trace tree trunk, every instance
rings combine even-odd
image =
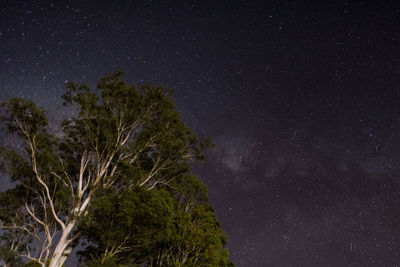
[[[72,231],[72,230],[76,223],[76,221],[73,221],[67,225],[63,231],[61,236],[54,250],[49,267],[61,267],[67,258],[71,250],[67,249],[69,244],[72,242],[69,238],[69,236]]]

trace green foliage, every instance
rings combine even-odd
[[[8,114],[1,119],[6,122],[9,132],[17,132],[20,134],[31,134],[39,132],[43,130],[43,128],[47,126],[48,121],[44,111],[36,106],[33,101],[29,100],[24,100],[20,98],[13,98],[9,100],[2,103],[5,108],[6,108]],[[26,133],[19,131],[19,124],[28,126],[25,129]]]
[[[162,189],[148,190],[138,187],[132,190],[121,193],[102,193],[91,206],[88,214],[82,221],[78,228],[85,236],[90,245],[83,251],[80,254],[85,260],[102,258],[103,259],[114,258],[118,259],[118,263],[139,262],[160,243],[164,242],[165,237],[169,236],[173,221],[173,200],[169,193]]]
[[[176,219],[174,235],[169,248],[171,256],[175,261],[177,263],[183,264],[186,266],[230,266],[230,263],[227,258],[228,255],[226,250],[222,248],[225,243],[225,236],[220,229],[220,223],[215,217],[214,213],[211,207],[206,204],[194,206],[190,213],[179,210]]]
[[[0,171],[9,177],[15,186],[0,194],[0,217],[2,228],[0,243],[0,258],[11,264],[21,264],[21,259],[30,259],[36,254],[38,262],[62,265],[62,260],[53,254],[58,240],[55,236],[67,235],[65,250],[80,245],[84,248],[79,253],[82,262],[90,266],[210,266],[230,266],[225,248],[225,238],[221,231],[221,226],[207,202],[207,189],[201,181],[190,173],[190,160],[203,160],[202,150],[213,145],[208,139],[202,141],[183,123],[172,99],[172,89],[146,84],[139,89],[122,81],[120,72],[115,72],[101,79],[95,91],[88,86],[68,82],[63,105],[76,107],[76,115],[61,122],[62,132],[56,136],[48,132],[46,113],[29,100],[14,98],[4,102],[5,113],[2,119],[9,133],[20,138],[21,149],[15,150],[0,148]],[[27,265],[36,266],[33,261]]]
[[[79,226],[79,230],[83,233],[90,245],[84,250],[79,253],[84,261],[91,264],[104,264],[112,261],[116,264],[147,264],[151,266],[230,266],[227,252],[223,247],[225,243],[225,237],[221,231],[220,224],[216,218],[211,207],[206,204],[194,204],[188,212],[171,193],[162,188],[149,191],[139,187],[123,193],[102,193],[91,206],[90,211]]]

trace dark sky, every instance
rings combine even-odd
[[[290,266],[400,266],[400,4],[395,1],[170,1],[26,1],[0,0],[0,101],[15,95],[33,99],[49,111],[51,121],[56,121],[61,114],[59,107],[65,82],[70,80],[94,85],[100,76],[118,69],[125,71],[125,81],[139,83],[144,81],[171,86],[175,89],[175,99],[184,120],[200,137],[210,136],[217,147],[208,153],[204,166],[194,166],[194,170],[209,187],[210,200],[227,234],[231,260],[239,267]]]

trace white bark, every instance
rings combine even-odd
[[[49,267],[61,267],[63,263],[64,263],[68,256],[71,251],[68,249],[68,246],[73,240],[69,238],[69,236],[73,229],[76,223],[76,221],[72,221],[74,222],[69,223],[62,232],[62,234],[53,252],[53,253]]]

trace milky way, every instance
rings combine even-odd
[[[207,158],[203,165],[194,164],[193,169],[208,186],[210,200],[227,234],[231,260],[238,266],[394,266],[400,264],[400,31],[400,4],[371,4],[364,2],[323,1],[306,4],[294,1],[274,1],[268,4],[256,1],[109,1],[0,1],[0,100],[15,96],[33,99],[48,111],[51,122],[56,123],[60,116],[61,97],[66,80],[94,85],[99,77],[117,69],[124,70],[127,83],[147,82],[174,87],[174,98],[185,122],[201,137],[210,137],[217,146],[206,153]]]

